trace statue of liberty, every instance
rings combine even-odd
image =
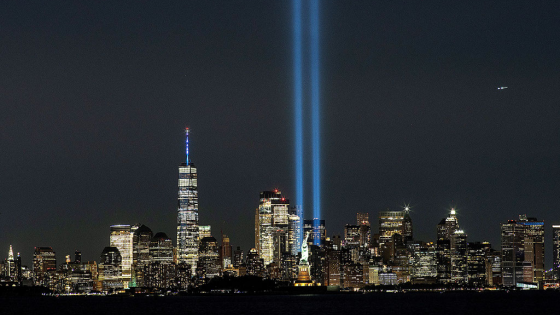
[[[300,265],[309,265],[308,260],[309,255],[308,248],[308,239],[310,232],[308,231],[305,236],[305,238],[302,243],[301,257],[300,261]]]
[[[302,243],[301,252],[301,257],[298,268],[298,275],[297,279],[294,284],[296,286],[313,286],[314,284],[312,280],[309,272],[309,268],[310,268],[308,259],[309,259],[308,239],[310,234],[309,230],[306,234],[304,239]]]

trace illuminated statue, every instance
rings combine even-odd
[[[302,244],[302,249],[301,254],[300,265],[308,265],[308,259],[309,255],[308,250],[308,239],[310,232],[308,231],[305,236],[305,238]]]

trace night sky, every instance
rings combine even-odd
[[[191,158],[199,170],[200,225],[212,225],[213,235],[219,239],[220,229],[245,251],[254,245],[254,214],[260,191],[278,188],[288,198],[294,198],[293,98],[291,1],[120,1],[90,3],[46,1],[3,1],[0,5],[0,258],[6,258],[10,243],[23,257],[24,264],[30,265],[34,246],[53,246],[59,262],[79,248],[85,260],[98,260],[103,248],[109,245],[109,225],[142,223],[176,241],[177,181],[179,164],[184,161],[184,127],[191,127]],[[547,267],[551,267],[551,224],[560,224],[560,124],[560,3],[553,1],[338,1],[321,2],[321,38],[323,214],[329,236],[343,232],[344,223],[355,223],[355,212],[368,212],[377,232],[377,211],[411,205],[416,239],[435,241],[437,224],[454,205],[469,241],[490,241],[495,249],[500,249],[500,223],[524,214],[546,220]],[[306,217],[311,217],[311,209],[306,205]]]

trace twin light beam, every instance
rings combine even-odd
[[[308,12],[309,16],[309,66],[308,70],[310,79],[310,93],[308,97],[311,107],[311,140],[312,144],[311,151],[312,164],[313,224],[314,236],[319,230],[319,221],[321,214],[320,138],[320,109],[319,54],[319,0],[309,0]],[[294,78],[295,140],[296,206],[300,211],[301,224],[303,221],[303,216],[301,212],[304,202],[304,173],[303,166],[304,162],[303,155],[303,111],[304,107],[303,78],[303,45],[302,0],[292,0],[293,10],[293,49],[294,60],[293,66]],[[313,237],[314,245],[320,245],[320,237]],[[299,236],[300,244],[302,236],[301,232]],[[300,232],[304,227],[300,225]]]

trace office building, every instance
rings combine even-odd
[[[101,254],[100,261],[98,268],[98,280],[99,284],[96,286],[105,292],[111,292],[120,290],[124,288],[124,284],[122,280],[122,257],[118,248],[109,246],[104,248]]]
[[[468,282],[467,245],[467,234],[462,230],[456,230],[452,237],[452,244],[453,249],[451,253],[451,282],[458,284],[465,284]]]
[[[150,263],[150,243],[153,237],[153,233],[151,229],[144,225],[139,225],[133,229],[133,253],[132,282],[131,286],[136,287],[140,287],[144,286],[144,267]]]
[[[111,229],[110,240],[110,247],[114,247],[118,249],[121,256],[122,276],[123,287],[127,289],[132,278],[133,247],[133,236],[130,225],[113,225],[109,228]]]
[[[211,228],[211,226],[209,225],[199,225],[199,241],[203,239],[205,237],[212,237]]]
[[[34,247],[33,268],[35,276],[35,285],[43,285],[47,286],[47,283],[50,277],[49,273],[50,274],[56,272],[57,265],[56,260],[56,255],[52,247]]]
[[[560,280],[560,225],[553,225],[552,227],[553,239],[553,264],[554,276],[554,280]]]
[[[535,218],[529,218],[525,215],[520,215],[518,220],[510,220],[506,223],[501,224],[502,270],[502,281],[504,286],[509,287],[516,287],[525,284],[536,284],[542,282],[544,275],[544,221],[539,221]]]
[[[303,232],[304,236],[307,232],[311,232],[308,239],[308,242],[314,244],[323,245],[326,239],[326,231],[325,220],[321,220],[316,218],[312,220],[304,220],[303,227]]]
[[[193,275],[196,270],[196,265],[198,261],[199,237],[198,202],[197,169],[189,159],[189,128],[185,129],[186,137],[186,161],[179,166],[178,193],[177,239],[177,259],[178,263],[185,263],[190,264]]]
[[[438,279],[439,282],[446,283],[451,281],[451,261],[452,255],[455,249],[454,236],[456,231],[459,230],[459,225],[455,209],[452,208],[449,215],[445,218],[441,220],[437,226],[437,239],[436,243],[437,251],[437,257]]]
[[[357,213],[357,224],[359,227],[359,243],[360,247],[368,247],[370,243],[371,235],[371,228],[369,220],[369,213]]]
[[[217,240],[213,237],[206,237],[201,240],[200,244],[199,253],[199,258],[197,272],[197,276],[202,279],[209,279],[220,275],[221,268],[221,264],[219,260],[219,248]]]
[[[255,245],[260,258],[263,260],[265,266],[273,262],[280,263],[280,258],[283,252],[293,252],[289,245],[289,224],[290,226],[289,201],[287,198],[283,197],[280,191],[275,190],[273,191],[264,191],[260,193],[260,202],[256,213],[255,240]]]
[[[487,267],[488,255],[491,251],[491,247],[489,242],[469,242],[467,246],[468,284],[474,286],[481,287],[488,284],[487,275]]]
[[[230,240],[228,236],[223,234],[222,235],[222,244],[220,250],[220,260],[221,266],[223,269],[227,268],[231,265],[233,265],[232,247],[230,244]]]

